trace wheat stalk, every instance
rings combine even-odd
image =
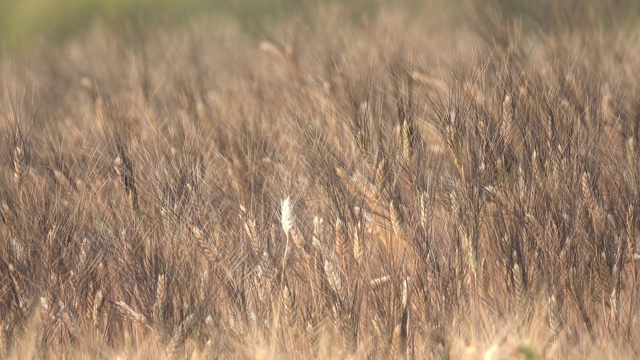
[[[353,243],[353,254],[355,259],[358,264],[362,265],[364,260],[365,252],[365,245],[361,236],[362,226],[361,222],[358,223],[354,230]]]
[[[13,153],[13,174],[15,182],[18,188],[22,189],[23,178],[26,167],[25,155],[24,150],[24,143],[20,132],[18,132],[15,137],[15,143]]]
[[[136,311],[129,305],[123,301],[119,301],[115,303],[118,309],[121,313],[124,316],[132,322],[140,324],[148,327],[148,322],[147,318],[143,314]]]
[[[406,242],[408,240],[407,235],[408,233],[406,228],[405,223],[395,202],[391,201],[389,205],[389,213],[394,233],[398,239],[402,242]]]
[[[335,266],[330,260],[326,259],[324,262],[324,271],[328,282],[331,288],[336,295],[340,297],[344,295],[344,291],[343,282],[339,272],[338,271]]]
[[[129,206],[134,219],[138,217],[138,198],[135,177],[133,169],[133,165],[124,153],[124,149],[120,148],[118,156],[114,159],[113,164],[115,171],[122,180],[127,194]]]
[[[93,322],[93,326],[97,329],[101,329],[102,324],[102,320],[101,311],[104,301],[104,294],[100,289],[95,294],[93,301],[91,316]]]
[[[164,304],[166,297],[166,279],[165,275],[159,275],[156,286],[156,297],[155,302],[152,308],[152,316],[154,325],[161,335],[164,334]]]
[[[283,304],[285,315],[288,321],[290,326],[293,326],[296,322],[297,316],[296,318],[295,301],[295,296],[293,292],[288,285],[285,284],[283,288],[282,295]]]
[[[196,320],[195,314],[191,314],[184,318],[174,332],[167,346],[167,352],[169,355],[169,357],[174,357],[181,346],[183,346]]]
[[[335,224],[335,243],[336,251],[339,255],[343,257],[347,254],[348,250],[347,235],[346,229],[343,221],[337,218]]]
[[[408,165],[410,163],[413,155],[413,130],[409,122],[406,118],[402,124],[401,135],[402,145],[402,149],[405,161]]]
[[[220,253],[216,245],[212,242],[210,237],[208,233],[196,225],[192,225],[190,229],[199,247],[204,254],[209,259],[213,261],[218,261],[220,258]]]
[[[9,270],[9,275],[11,279],[13,287],[14,287],[18,302],[19,308],[24,310],[27,303],[26,302],[28,299],[25,289],[21,284],[20,275],[14,265],[10,263],[8,266]]]

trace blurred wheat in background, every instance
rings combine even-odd
[[[1,5],[0,188],[0,358],[372,359],[558,359],[562,358],[631,359],[639,357],[638,286],[640,211],[640,77],[639,6],[633,1],[412,1],[302,2],[42,1],[7,1]]]

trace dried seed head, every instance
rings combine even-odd
[[[426,232],[430,227],[432,217],[432,213],[431,206],[429,202],[429,198],[427,192],[423,192],[420,196],[420,223],[422,230]]]
[[[452,215],[457,219],[460,215],[460,203],[457,196],[456,196],[455,192],[451,191],[449,195],[450,200],[451,204]]]
[[[262,41],[259,45],[260,50],[261,50],[273,57],[276,58],[283,60],[285,59],[285,55],[279,47],[273,43],[268,41]]]
[[[299,229],[295,226],[294,226],[290,229],[289,234],[290,236],[293,241],[300,250],[305,251],[307,246],[307,242],[305,238]],[[316,237],[313,237],[313,246],[320,249],[321,248],[321,244],[317,239]]]
[[[390,348],[390,355],[395,359],[404,359],[406,356],[406,338],[407,337],[403,336],[404,332],[401,324],[397,324],[394,328],[392,334]]]
[[[22,185],[23,175],[25,168],[25,157],[23,147],[22,140],[18,137],[16,141],[16,144],[14,148],[14,156],[13,160],[14,164],[14,179],[17,185],[20,186]]]
[[[601,109],[603,117],[606,121],[612,121],[614,116],[614,100],[608,85],[605,85],[604,92],[602,100]]]
[[[514,291],[516,296],[516,300],[520,305],[524,303],[525,297],[526,287],[525,289],[524,273],[519,265],[515,262],[512,269],[514,282]]]
[[[104,295],[102,291],[98,290],[95,295],[93,301],[92,314],[91,312],[94,327],[98,329],[102,328],[101,327],[101,310],[103,303],[104,299]]]
[[[198,245],[205,255],[205,256],[214,261],[219,259],[220,254],[215,244],[211,240],[208,233],[202,229],[195,225],[191,226],[191,231],[196,240]]]
[[[602,215],[597,199],[592,189],[590,181],[591,177],[588,172],[583,172],[581,176],[581,188],[584,198],[586,204],[589,211],[594,219],[599,219]]]
[[[125,172],[124,168],[124,164],[123,159],[119,156],[118,156],[114,159],[113,163],[114,169],[119,177],[124,177]]]
[[[166,278],[163,274],[158,277],[156,288],[156,300],[153,307],[152,311],[153,311],[154,322],[158,327],[162,321],[163,313],[162,313],[166,295]]]
[[[80,333],[81,330],[78,324],[77,319],[72,313],[70,308],[63,305],[61,307],[61,312],[62,314],[61,319],[66,328],[73,337],[77,337]]]
[[[485,104],[485,100],[484,96],[479,88],[474,84],[470,82],[466,82],[464,85],[464,89],[474,102],[477,106],[481,107]]]
[[[361,222],[359,222],[354,232],[353,241],[353,251],[355,260],[358,264],[362,264],[364,260],[364,255],[365,249],[363,241],[362,242],[361,227],[362,227]]]
[[[259,256],[261,253],[261,245],[256,227],[256,222],[251,217],[243,206],[241,204],[240,209],[240,218],[242,219],[245,232],[248,236],[250,245],[254,255]]]
[[[394,232],[396,236],[399,240],[406,241],[407,239],[407,232],[404,221],[402,218],[401,214],[394,201],[391,201],[389,207],[389,212]]]
[[[560,299],[555,295],[551,295],[549,298],[549,324],[552,330],[557,334],[561,330],[562,324],[562,305]]]
[[[413,154],[412,143],[413,142],[412,135],[412,130],[408,121],[405,119],[402,124],[402,148],[404,157],[406,162],[410,162]]]
[[[345,256],[348,251],[347,239],[345,226],[343,221],[338,218],[337,217],[335,225],[335,237],[336,251],[340,256]]]
[[[314,241],[324,242],[324,219],[318,216],[315,216],[313,221],[314,229],[313,238],[314,236]]]
[[[290,325],[294,325],[296,321],[295,304],[295,298],[294,294],[291,290],[288,285],[285,285],[282,292],[283,298],[283,306],[286,317]]]
[[[324,267],[326,278],[332,290],[339,296],[343,296],[344,294],[343,284],[339,273],[332,262],[328,260],[325,260]]]
[[[378,197],[382,196],[386,188],[387,184],[387,172],[388,170],[386,165],[386,161],[383,157],[378,164],[376,169],[375,180],[376,184],[375,184]]]
[[[27,298],[24,287],[21,284],[22,282],[20,278],[20,275],[14,265],[10,263],[8,267],[9,267],[9,274],[13,284],[16,294],[18,297],[18,304],[21,310],[24,310],[26,303]]]
[[[386,276],[383,276],[370,280],[369,285],[373,288],[374,288],[387,283],[391,280],[391,277],[388,275],[384,275]]]
[[[5,224],[10,225],[14,223],[15,219],[13,212],[7,203],[3,200],[1,201],[0,202],[0,218]]]
[[[409,292],[409,283],[410,277],[405,277],[407,278],[403,279],[403,284],[401,296],[401,304],[404,312],[407,308],[408,304]]]
[[[167,351],[171,358],[175,356],[177,352],[184,343],[189,335],[194,324],[196,319],[194,314],[190,314],[181,322],[174,332],[167,346]]]
[[[612,317],[616,322],[619,320],[620,310],[620,296],[619,291],[617,286],[616,285],[610,295],[610,299],[609,300],[611,308],[611,313]]]
[[[506,94],[503,101],[502,108],[502,114],[501,135],[506,142],[510,137],[511,135],[511,131],[513,120],[514,122],[513,104],[511,96],[508,94]]]
[[[627,138],[625,149],[626,147],[626,155],[627,165],[632,169],[636,168],[637,159],[636,152],[636,144],[634,138],[631,136]]]
[[[136,311],[129,305],[122,301],[115,302],[119,311],[120,310],[121,314],[127,318],[131,321],[143,325],[147,325],[148,323],[147,318],[142,314]]]
[[[24,247],[21,241],[15,237],[11,237],[10,240],[10,247],[12,254],[16,259],[19,262],[23,264],[26,260],[26,255]]]
[[[288,236],[291,230],[294,227],[295,219],[292,206],[291,199],[292,198],[288,197],[283,200],[281,207],[281,221],[282,227],[286,235]]]
[[[635,230],[635,222],[634,209],[633,205],[629,205],[627,212],[626,219],[626,230],[627,250],[629,255],[633,257],[636,251]]]

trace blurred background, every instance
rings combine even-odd
[[[352,12],[354,17],[368,16],[381,11],[399,10],[410,14],[412,18],[418,20],[424,16],[454,19],[456,24],[467,24],[477,19],[469,19],[469,14],[498,14],[501,18],[520,19],[525,30],[540,27],[578,27],[596,18],[605,27],[635,25],[640,17],[640,1],[632,0],[396,0],[352,0],[348,1],[324,0],[106,0],[0,0],[0,48],[3,54],[15,55],[40,42],[54,43],[62,41],[97,24],[106,27],[116,34],[131,38],[137,36],[139,32],[157,27],[179,26],[187,21],[199,20],[214,21],[221,18],[232,19],[251,32],[292,16],[312,17],[318,6],[339,6],[341,11]]]
[[[154,27],[180,26],[186,21],[203,20],[213,21],[220,18],[233,19],[248,28],[257,27],[288,17],[295,13],[312,13],[312,7],[319,5],[317,1],[278,0],[91,0],[1,0],[0,5],[0,42],[5,53],[15,54],[21,52],[38,41],[59,42],[96,24],[104,26],[117,34],[129,37],[136,36],[136,32]],[[357,0],[349,2],[349,7],[368,13],[376,10],[379,0]],[[333,1],[322,1],[323,4],[338,2]]]

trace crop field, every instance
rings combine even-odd
[[[573,359],[634,359],[640,356],[640,6],[631,0],[449,1],[227,1],[141,2],[63,0],[56,2],[31,0],[0,5],[0,214],[0,359]]]

